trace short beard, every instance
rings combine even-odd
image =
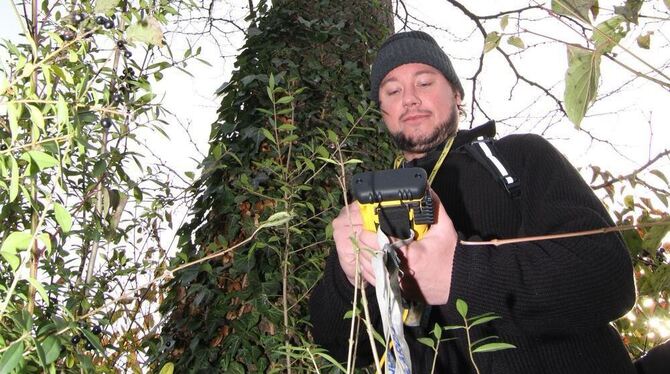
[[[443,143],[448,138],[456,133],[458,125],[458,110],[455,104],[448,119],[435,128],[433,132],[426,136],[414,139],[407,136],[401,132],[390,134],[396,145],[401,151],[413,153],[426,153]]]

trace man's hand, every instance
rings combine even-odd
[[[371,264],[372,252],[378,250],[377,235],[375,233],[364,230],[363,223],[360,211],[360,207],[358,203],[353,203],[342,208],[339,215],[332,221],[334,239],[340,264],[351,284],[355,286],[356,264],[356,253],[359,252],[359,261],[362,275],[368,283],[375,285],[375,277]]]
[[[437,214],[436,221],[421,240],[415,241],[401,249],[403,259],[401,268],[405,273],[401,281],[404,296],[409,299],[422,301],[430,305],[439,305],[446,304],[449,297],[455,248],[458,240],[457,234],[452,222],[441,203],[438,196],[431,190]]]

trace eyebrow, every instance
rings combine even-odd
[[[427,69],[423,69],[414,73],[413,76],[416,77],[420,75],[426,74],[435,75],[438,73],[434,71]],[[390,82],[396,81],[398,80],[394,77],[388,77],[390,78],[385,78],[381,83],[379,87],[381,88],[386,84]]]

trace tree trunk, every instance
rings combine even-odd
[[[176,274],[161,308],[168,321],[162,332],[163,350],[157,353],[159,362],[175,361],[177,371],[263,372],[269,369],[286,372],[314,370],[312,359],[300,349],[310,345],[307,299],[323,268],[323,261],[333,245],[327,226],[345,202],[340,178],[359,170],[361,164],[343,162],[353,158],[363,161],[362,167],[368,169],[389,167],[394,153],[368,97],[370,55],[393,28],[388,24],[392,20],[390,0],[384,0],[382,5],[367,0],[343,1],[277,0],[271,9],[262,2],[255,11],[256,17],[245,44],[238,57],[232,79],[223,90],[219,119],[212,127],[211,149],[203,164],[203,174],[193,189],[197,191],[192,221],[182,227],[179,259],[193,260],[244,243],[204,265],[190,267]],[[288,223],[256,231],[260,224],[276,212],[289,212],[293,217]],[[372,149],[370,137],[378,137],[376,149]],[[328,363],[318,361],[319,368]]]

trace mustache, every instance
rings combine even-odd
[[[432,113],[428,110],[424,109],[409,109],[407,110],[401,114],[400,119],[401,121],[407,119],[405,118],[410,117],[416,115],[427,115]]]

